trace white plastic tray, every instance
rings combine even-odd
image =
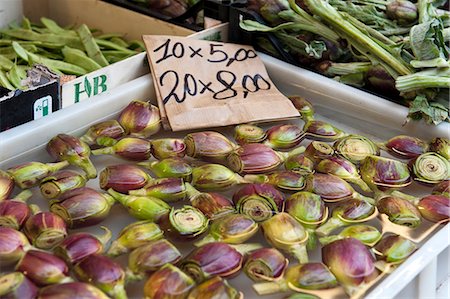
[[[299,94],[307,96],[314,104],[320,118],[328,121],[349,132],[363,134],[378,141],[403,133],[430,139],[434,136],[448,135],[448,125],[432,127],[416,123],[401,127],[406,111],[388,102],[375,101],[369,98],[359,98],[355,95],[342,91],[342,85],[334,81],[326,82],[328,88],[314,80],[314,74],[283,63],[268,56],[262,55],[270,74],[280,90],[288,94]],[[0,134],[0,168],[4,169],[19,163],[32,160],[50,162],[51,160],[45,150],[45,143],[57,133],[82,134],[91,124],[114,117],[131,99],[153,99],[154,91],[150,75],[146,75],[96,97],[89,101],[77,104],[55,113],[50,117],[28,123]],[[433,261],[450,243],[450,224],[440,229],[430,238],[404,263],[396,271],[385,278],[367,294],[368,298],[396,298],[434,297],[437,281]],[[101,224],[112,228],[114,238],[126,224],[134,221],[120,205],[114,205],[109,218]],[[242,274],[231,280],[231,284],[244,292],[247,298],[258,298],[251,288],[251,281]],[[94,163],[100,171],[105,166],[125,161],[107,156],[93,157]],[[131,298],[141,298],[142,284],[133,284],[128,289]],[[422,271],[418,284],[421,288],[412,290],[410,287],[403,289]],[[33,190],[35,197],[31,200],[46,209],[46,203],[39,195],[38,190]],[[418,187],[407,191],[419,195],[429,193],[430,189]],[[101,233],[97,226],[83,230],[92,232]],[[311,260],[318,260],[319,252],[310,253]],[[98,188],[98,180],[93,180],[87,185]],[[285,295],[277,294],[266,298],[281,298]],[[223,132],[229,134],[232,128],[222,128]],[[262,241],[262,236],[257,236],[251,241]],[[121,257],[119,261],[126,265],[126,257]],[[184,133],[177,133],[170,136],[182,136]],[[155,137],[168,136],[163,133]],[[185,252],[189,249],[183,245]]]

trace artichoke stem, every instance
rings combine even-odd
[[[24,190],[14,197],[13,199],[16,201],[26,202],[33,194],[29,189],[25,189],[27,190]]]
[[[269,180],[268,176],[263,174],[258,174],[260,175],[246,175],[244,176],[244,180],[249,183],[268,183],[269,181]]]
[[[112,292],[114,298],[117,299],[128,299],[127,293],[126,292],[124,288],[124,285],[120,284],[115,286]]]
[[[78,139],[84,142],[89,145],[89,144],[93,144],[95,143],[95,139],[87,133],[83,135]]]
[[[113,147],[106,147],[97,149],[91,151],[91,154],[96,156],[99,155],[111,155],[115,153],[115,151]]]
[[[194,197],[199,195],[203,193],[199,191],[189,183],[184,183],[186,190],[186,198],[190,200],[192,200]]]
[[[313,121],[315,119],[314,116],[315,115],[303,114],[301,112],[301,119],[306,123]]]
[[[342,237],[338,235],[330,235],[332,236],[327,236],[319,238],[319,242],[324,246],[335,241],[342,239]]]
[[[129,195],[140,196],[147,196],[147,190],[145,186],[144,187],[140,189],[132,190],[128,191]]]
[[[259,296],[260,295],[265,295],[272,294],[280,292],[284,292],[287,291],[287,286],[283,279],[282,281],[276,282],[265,282],[254,284],[253,283],[253,288]]]
[[[83,170],[86,174],[89,180],[97,177],[97,171],[95,167],[89,158],[83,158],[78,161],[75,161],[74,164],[78,166],[83,169]]]
[[[287,153],[287,157],[298,155],[304,153],[306,148],[304,146],[301,146],[297,147]]]
[[[128,252],[128,249],[124,246],[120,244],[116,239],[115,241],[113,241],[106,255],[109,257],[116,257],[120,255],[124,254]]]
[[[111,147],[115,145],[115,144],[119,141],[111,137],[105,136],[101,136],[96,139],[96,141],[97,145],[105,147]]]
[[[202,239],[194,243],[195,246],[198,247],[202,246],[209,243],[214,242],[221,241],[219,240],[214,238],[212,235],[209,234]]]
[[[355,199],[359,200],[364,201],[372,205],[375,205],[376,203],[376,202],[373,198],[365,196],[357,192],[354,192],[352,196]]]
[[[306,246],[308,250],[314,250],[316,246],[317,240],[317,236],[314,230],[312,229],[307,229],[308,233],[308,240]]]
[[[125,271],[125,280],[127,283],[130,282],[135,282],[143,280],[145,277],[145,275],[138,273],[140,274],[135,273],[129,268],[128,267]]]
[[[101,226],[101,229],[105,230],[103,234],[98,236],[96,234],[96,237],[103,245],[104,246],[111,240],[112,234],[110,230],[106,227],[105,226]]]
[[[64,278],[60,281],[57,283],[60,284],[72,282],[74,282],[74,279],[70,277],[66,277]]]
[[[158,161],[143,161],[145,162],[140,162],[136,164],[138,165],[148,169],[152,169],[152,167],[156,164],[160,162]]]
[[[321,236],[325,236],[329,235],[334,229],[347,225],[343,221],[336,217],[331,217],[322,225],[318,228],[315,231],[317,235]]]
[[[128,203],[128,199],[127,196],[114,190],[111,187],[107,192],[117,201],[121,203],[122,205],[126,205]],[[138,190],[133,190],[136,191]]]
[[[249,182],[245,180],[244,177],[243,177],[240,175],[236,173],[235,172],[236,184],[245,184]]]
[[[244,244],[230,245],[232,247],[237,250],[237,251],[243,255],[251,251],[262,248],[263,247],[261,244],[257,243],[248,243]]]
[[[59,161],[61,162],[52,163],[48,163],[45,165],[47,165],[50,172],[55,172],[62,169],[66,167],[70,164],[68,161]]]
[[[371,193],[372,191],[368,185],[360,178],[357,178],[353,179],[348,179],[349,182],[354,184],[360,187],[360,189],[364,191],[365,192]]]
[[[305,244],[298,244],[291,246],[291,247],[289,251],[301,264],[308,263],[309,260],[307,251],[306,246]]]
[[[32,216],[33,215],[37,215],[36,214],[41,212],[41,211],[40,207],[34,204],[30,204],[29,207],[31,211]]]
[[[410,202],[417,206],[418,202],[419,204],[420,198],[410,195],[409,195],[397,190],[395,190],[390,192],[390,195],[401,198]]]

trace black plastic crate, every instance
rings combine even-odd
[[[190,18],[196,18],[197,14],[202,10],[204,5],[203,0],[201,0],[194,5],[189,8],[185,13],[179,16],[172,18],[166,15],[160,13],[156,11],[134,2],[126,0],[101,0],[133,11],[155,18],[195,31],[200,31],[204,29],[204,28],[195,24],[189,23],[187,20]]]

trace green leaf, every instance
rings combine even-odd
[[[408,117],[412,119],[418,119],[423,118],[426,123],[431,124],[437,125],[444,121],[449,120],[449,113],[448,108],[443,105],[439,103],[433,102],[429,103],[427,99],[424,95],[418,95],[411,103]]]
[[[445,43],[443,33],[443,28],[442,24],[439,20],[435,19],[434,20],[419,24],[412,27],[410,33],[410,42],[411,48],[415,56],[416,60],[431,60],[437,58],[447,58],[448,54]]]

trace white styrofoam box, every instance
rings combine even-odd
[[[20,19],[22,15],[22,0],[3,0],[1,1],[0,2],[0,28],[2,28],[6,26],[12,22]]]
[[[442,136],[447,132],[448,124],[435,127],[426,126],[420,123],[413,123],[401,127],[402,118],[406,115],[404,109],[388,102],[381,102],[350,95],[333,85],[333,81],[324,86],[314,80],[314,73],[298,71],[295,67],[283,63],[265,55],[261,55],[273,80],[284,94],[298,94],[307,96],[315,105],[319,119],[326,120],[351,133],[363,134],[378,141],[403,133],[422,137],[428,139],[434,136]],[[33,160],[46,161],[51,160],[45,151],[45,144],[50,138],[59,133],[80,135],[92,124],[115,116],[132,99],[154,100],[154,90],[150,75],[146,75],[99,95],[92,101],[86,101],[59,111],[46,119],[41,119],[7,131],[0,134],[0,168],[3,169],[22,162]],[[417,298],[426,294],[434,298],[439,275],[436,267],[442,270],[442,266],[435,259],[450,245],[450,224],[441,227],[408,259],[391,274],[384,278],[366,294],[366,298]],[[110,217],[101,224],[112,228],[114,237],[127,224],[134,220],[117,204],[112,210]],[[251,288],[251,281],[242,274],[230,280],[231,284],[244,292],[247,298],[259,298]],[[99,170],[106,165],[122,160],[101,156],[92,158]],[[137,298],[141,297],[142,283],[129,287],[130,298]],[[38,192],[34,191],[35,195],[34,200],[45,207],[46,202],[40,198]],[[315,251],[310,254],[312,260],[320,259],[320,252]],[[229,135],[233,129],[228,127],[218,129]],[[98,227],[90,227],[83,230],[99,233]],[[414,190],[408,189],[412,194],[423,193],[426,189]],[[98,187],[97,180],[90,180],[89,186]],[[265,297],[269,299],[282,298],[280,294]],[[184,132],[178,132],[169,136],[181,137]],[[168,136],[167,133],[161,133],[154,138]],[[253,241],[262,241],[262,236],[258,235]],[[181,245],[184,253],[189,248],[185,245]],[[122,257],[119,262],[126,264],[126,258]],[[448,258],[444,262],[448,263]]]

